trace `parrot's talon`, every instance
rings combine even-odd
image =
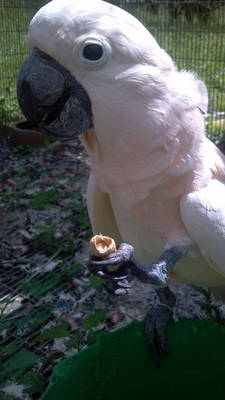
[[[173,312],[167,308],[167,311],[159,305],[150,310],[146,318],[146,325],[145,329],[147,337],[150,350],[155,360],[157,365],[160,366],[160,357],[162,353],[168,354],[167,344],[167,340],[165,330],[167,323],[172,320]]]
[[[115,290],[114,294],[118,296],[120,295],[124,295],[129,294],[129,290],[128,290],[124,288],[119,288]]]
[[[101,271],[97,271],[96,274],[96,276],[97,274],[100,278],[112,281],[120,281],[124,279],[127,279],[128,276],[127,275],[119,276],[106,274],[105,272]]]
[[[113,266],[122,264],[123,265],[130,262],[131,261],[133,254],[133,250],[134,252],[133,246],[130,245],[126,243],[121,243],[118,250],[112,253],[104,260],[96,260],[92,257],[89,262],[88,266],[90,270],[94,270],[94,269],[107,267],[113,265]]]
[[[128,282],[119,281],[118,284],[118,286],[122,287],[126,289],[129,289],[133,286]]]
[[[89,260],[88,267],[91,273],[93,273],[103,279],[114,281],[120,281],[124,280],[128,278],[127,271],[133,256],[133,247],[130,245],[125,243],[121,243],[117,251],[110,254],[106,259],[101,261],[97,260],[93,257]],[[112,266],[118,266],[118,268],[111,271],[107,269]]]
[[[161,354],[168,355],[170,352],[167,347],[167,338],[165,330],[167,323],[174,320],[174,308],[176,300],[175,297],[168,287],[158,289],[157,293],[161,302],[148,311],[146,318],[146,325],[145,329],[148,341],[148,345],[157,365],[160,366],[160,362]]]
[[[120,287],[119,284],[114,284],[113,287],[108,286],[108,285],[105,284],[103,285],[106,290],[111,294],[119,296],[117,295],[125,295],[130,293],[130,287]]]

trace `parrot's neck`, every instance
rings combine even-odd
[[[169,181],[173,186],[177,184],[177,191],[179,195],[193,185],[193,180],[196,183],[195,175],[199,176],[198,171],[201,167],[200,156],[193,150],[200,147],[194,139],[192,145],[187,141],[186,146],[181,144],[178,138],[166,141],[162,145],[157,147],[152,152],[149,143],[141,143],[137,139],[129,142],[129,146],[124,146],[123,142],[117,143],[108,147],[102,145],[94,130],[85,133],[83,137],[83,142],[89,154],[92,167],[92,171],[101,190],[110,194],[111,193],[117,191],[126,195],[128,205],[132,206],[134,202],[147,197],[151,191],[157,187],[166,184],[169,188]]]
[[[154,187],[177,177],[183,177],[184,184],[188,186],[201,162],[201,148],[205,140],[204,131],[204,121],[198,109],[191,110],[190,114],[179,111],[178,107],[173,111],[171,98],[162,98],[158,105],[157,98],[153,101],[150,93],[149,99],[142,97],[146,94],[142,92],[138,98],[129,97],[129,103],[127,99],[128,93],[120,91],[121,97],[112,105],[112,98],[116,97],[117,87],[114,94],[112,90],[111,98],[103,102],[101,97],[92,101],[94,120],[94,130],[89,132],[82,140],[89,154],[93,173],[102,191],[109,193],[123,187],[133,187],[138,192],[144,195]]]

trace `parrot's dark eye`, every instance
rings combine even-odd
[[[87,44],[83,49],[82,56],[86,59],[92,61],[96,61],[101,59],[103,55],[103,49],[101,45],[99,44]]]
[[[75,55],[78,48],[78,54],[82,65],[89,69],[95,70],[99,68],[107,62],[111,58],[112,50],[110,44],[103,38],[95,37],[91,37],[89,36],[83,39],[81,43],[78,42],[78,47],[79,48],[75,47]]]

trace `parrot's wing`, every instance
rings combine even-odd
[[[112,208],[110,199],[108,194],[102,192],[98,186],[92,173],[89,178],[87,193],[87,204],[89,216],[94,234],[100,234],[108,236],[113,238],[118,245],[122,240],[119,233]]]
[[[208,185],[199,190],[186,194],[181,200],[180,206],[182,219],[190,236],[194,243],[198,245],[199,249],[210,265],[220,273],[225,276],[225,183],[222,182],[216,179],[212,179]]]

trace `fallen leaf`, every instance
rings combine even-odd
[[[34,340],[35,344],[37,342],[42,342],[48,339],[52,339],[65,337],[69,337],[70,335],[69,328],[69,324],[66,322],[62,322],[59,326],[49,329],[48,329],[44,331],[35,338]]]
[[[32,352],[24,348],[22,348],[19,352],[15,353],[12,357],[5,362],[4,367],[4,371],[2,371],[5,376],[14,377],[20,376],[23,375],[23,371],[27,368],[32,366],[36,363],[39,358],[39,356]]]
[[[19,385],[15,383],[9,383],[8,385],[1,389],[1,391],[7,394],[7,395],[15,397],[17,399],[25,399],[23,391],[24,391],[25,387],[23,385]]]

